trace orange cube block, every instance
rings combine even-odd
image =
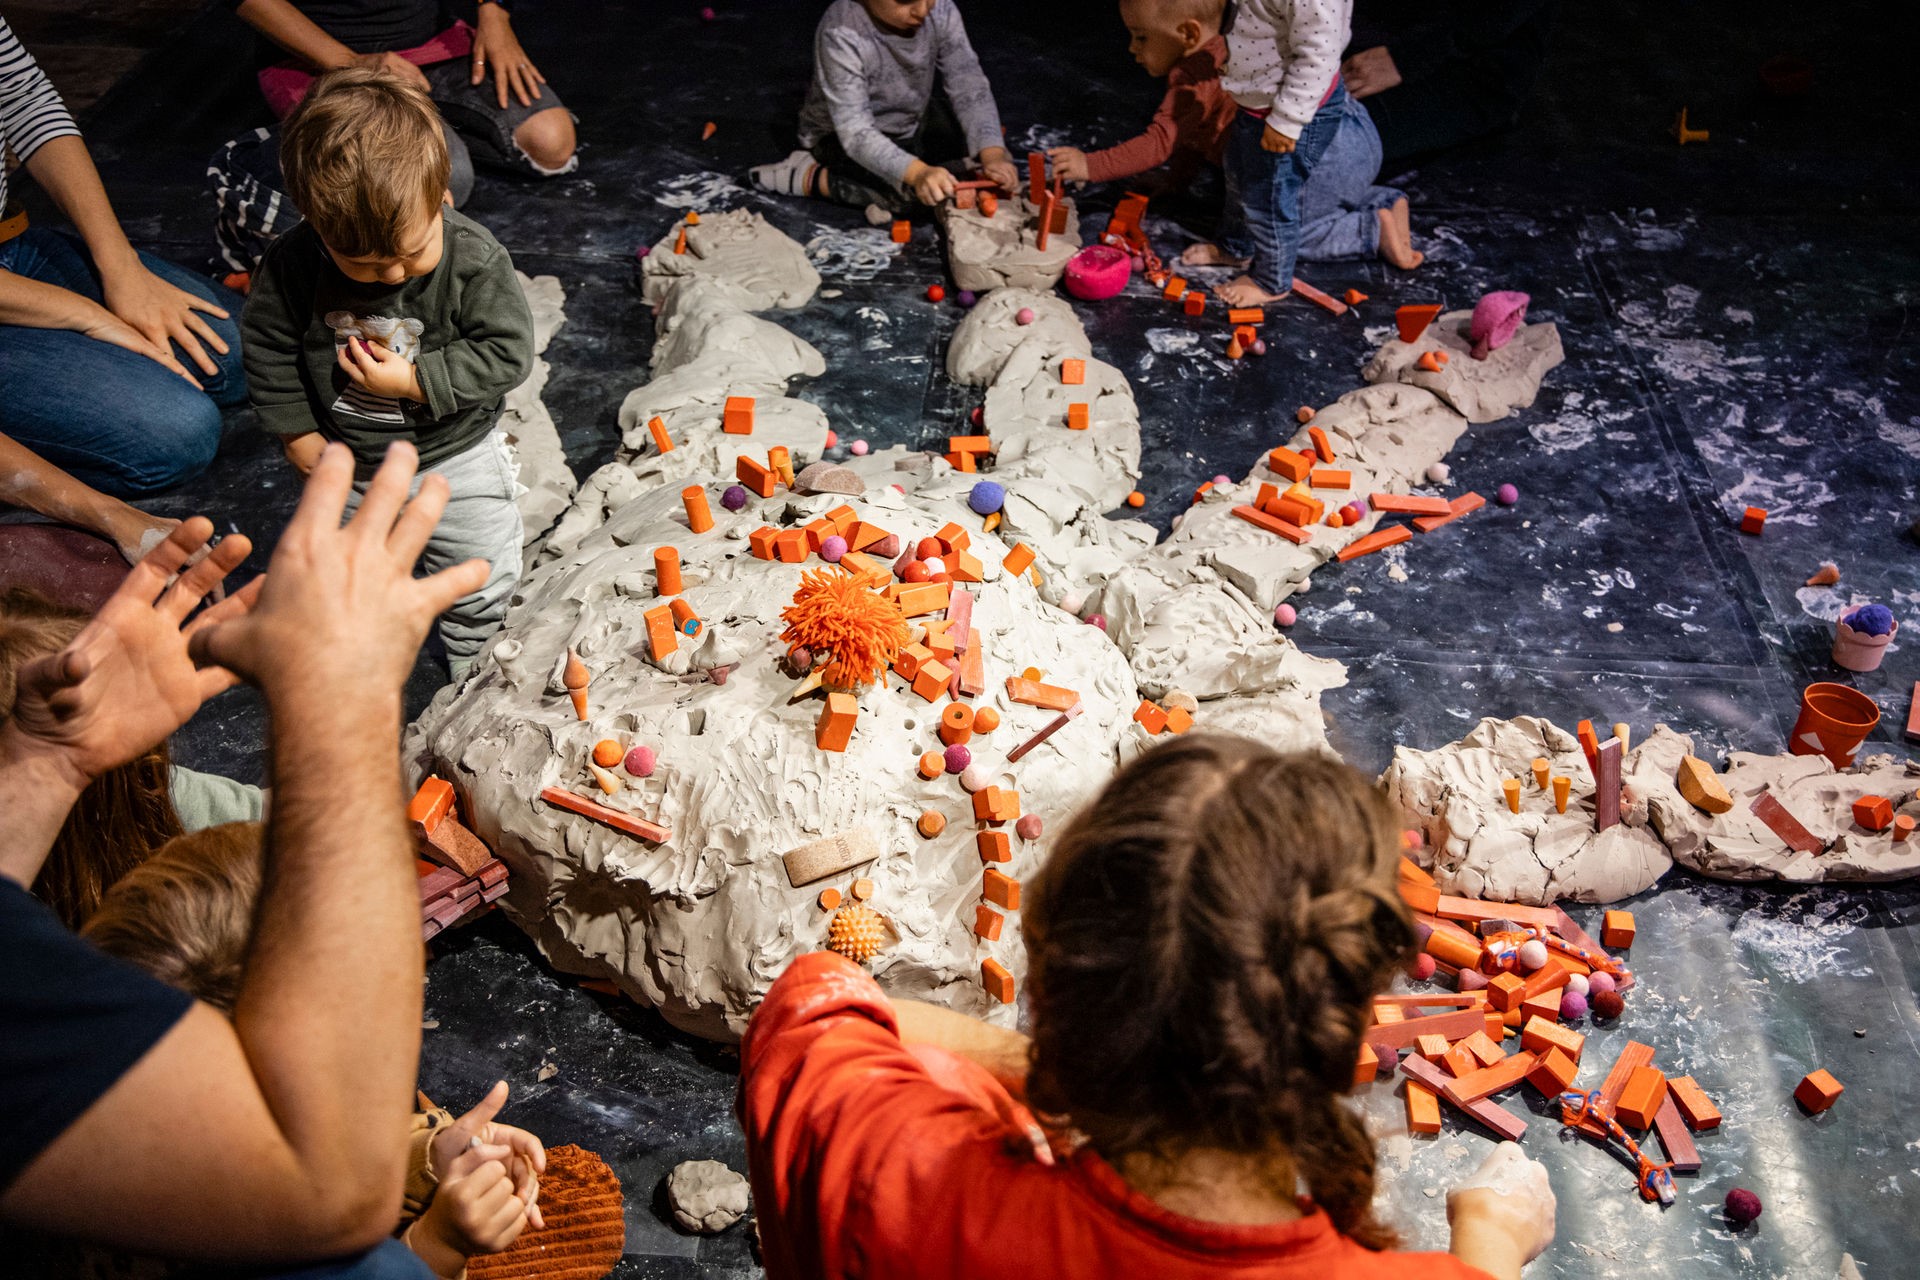
[[[1434,1091],[1410,1079],[1406,1083],[1406,1108],[1408,1129],[1412,1134],[1437,1135],[1442,1127],[1438,1098]]]
[[[1007,862],[1011,860],[1010,839],[1004,831],[989,830],[978,832],[976,839],[979,853],[983,862]]]
[[[983,986],[992,998],[1001,1004],[1010,1004],[1014,1002],[1016,993],[1014,979],[1008,970],[995,959],[987,958],[982,961],[981,971]]]
[[[1804,1077],[1794,1092],[1795,1099],[1812,1114],[1819,1114],[1830,1108],[1844,1090],[1844,1086],[1825,1069],[1819,1069]]]
[[[420,787],[408,804],[407,819],[423,836],[431,836],[454,807],[454,793],[450,783],[436,776],[430,776]]]
[[[1086,430],[1090,428],[1090,406],[1084,402],[1076,402],[1068,406],[1066,423],[1069,428],[1075,430]]]
[[[1206,295],[1198,290],[1189,290],[1182,299],[1182,306],[1184,313],[1190,316],[1201,316],[1204,312],[1206,301]]]
[[[1021,889],[1020,881],[1003,873],[996,868],[990,866],[983,869],[982,894],[988,901],[1010,911],[1020,909]]]
[[[1560,1001],[1560,992],[1556,989],[1551,989],[1532,994],[1526,994],[1523,987],[1522,999],[1519,1008],[1524,1024],[1526,1020],[1538,1018],[1551,1023],[1558,1023]]]
[[[1650,1128],[1667,1092],[1666,1079],[1663,1072],[1651,1066],[1641,1066],[1633,1072],[1615,1104],[1615,1115],[1623,1124],[1635,1129],[1644,1130]]]
[[[1480,1065],[1472,1050],[1463,1043],[1452,1046],[1439,1060],[1449,1074],[1457,1078],[1466,1076],[1479,1069]]]
[[[802,529],[789,529],[779,532],[774,539],[774,548],[777,559],[785,563],[803,563],[809,555],[806,532]]]
[[[936,659],[930,659],[922,664],[914,678],[912,688],[914,693],[929,702],[935,701],[947,690],[953,674],[952,669]]]
[[[1061,371],[1061,380],[1064,385],[1085,385],[1085,360],[1075,358],[1068,358],[1062,360]]]
[[[1502,973],[1494,978],[1487,986],[1489,1001],[1493,1008],[1504,1012],[1517,1009],[1523,998],[1523,981],[1518,977],[1510,973]]]
[[[1742,531],[1751,535],[1758,535],[1762,533],[1767,515],[1766,509],[1752,506],[1745,508],[1740,525]]]
[[[1169,732],[1179,735],[1188,732],[1192,727],[1194,722],[1191,714],[1183,707],[1175,707],[1167,711],[1167,727]]]
[[[857,522],[857,513],[850,505],[841,505],[826,512],[824,518],[832,522],[835,532],[845,536],[846,532]]]
[[[1008,573],[1014,575],[1023,575],[1034,562],[1034,552],[1024,544],[1016,544],[1008,553],[1003,562],[1003,566]]]
[[[983,903],[976,906],[976,920],[973,928],[977,936],[987,941],[998,941],[1001,936],[1005,917],[991,907]]]
[[[911,238],[911,223],[906,220],[894,220],[891,225],[890,234],[892,242],[903,244],[908,243]]]
[[[724,401],[723,416],[723,430],[724,434],[747,435],[753,432],[756,400],[752,397],[729,397]]]
[[[1168,722],[1168,713],[1151,700],[1143,700],[1132,717],[1151,736],[1156,736],[1166,729]]]
[[[776,558],[775,539],[780,531],[770,526],[764,526],[749,535],[750,554],[755,558],[769,561]]]
[[[1571,1088],[1578,1072],[1578,1064],[1557,1049],[1550,1049],[1538,1057],[1534,1066],[1527,1076],[1527,1080],[1546,1097],[1550,1099],[1557,1097]]]
[[[893,670],[902,677],[910,682],[917,677],[922,666],[933,659],[933,652],[925,644],[914,643],[901,650],[896,656]]]
[[[1620,948],[1631,948],[1635,935],[1635,921],[1632,912],[1617,910],[1609,910],[1604,913],[1602,926],[1601,941],[1604,946]]]
[[[1891,826],[1893,815],[1891,801],[1886,797],[1868,794],[1853,802],[1852,812],[1855,822],[1869,831],[1880,832]]]
[[[1178,300],[1184,297],[1187,290],[1187,282],[1183,277],[1171,276],[1163,288],[1163,297],[1172,300]]]
[[[816,744],[819,749],[840,752],[846,750],[858,713],[857,702],[851,693],[829,692],[816,725]]]

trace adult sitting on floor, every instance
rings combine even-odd
[[[505,5],[496,0],[480,0],[475,26],[454,18],[450,0],[239,0],[235,12],[270,43],[257,78],[275,118],[286,118],[320,72],[357,64],[383,68],[428,91],[446,123],[452,173],[449,186],[458,207],[472,187],[473,163],[523,175],[547,177],[570,173],[577,165],[574,119],[522,48]],[[275,45],[292,59],[271,57]]]
[[[244,403],[246,393],[236,322],[239,296],[192,273],[132,248],[115,215],[76,125],[43,73],[0,18],[0,150],[10,150],[78,230],[73,232],[28,226],[25,214],[7,204],[8,174],[0,164],[0,431],[99,491],[123,497],[156,493],[197,475],[211,463],[221,439],[221,408]]]
[[[415,452],[396,444],[350,523],[340,523],[354,477],[350,453],[338,444],[323,453],[265,576],[189,622],[188,615],[249,550],[245,537],[228,537],[197,565],[185,567],[213,531],[197,516],[170,534],[68,647],[23,669],[12,716],[0,729],[0,1094],[0,1222],[140,1253],[284,1269],[374,1251],[298,1274],[425,1280],[431,1273],[387,1235],[400,1210],[424,987],[416,881],[398,760],[402,684],[432,620],[486,576],[478,560],[417,580],[412,570],[448,499],[445,480],[429,475],[409,503]],[[72,936],[27,891],[75,800],[90,781],[149,750],[239,676],[261,686],[273,718],[275,800],[256,933],[231,1019]]]

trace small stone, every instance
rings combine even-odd
[[[1511,506],[1516,504],[1519,496],[1517,488],[1509,483],[1500,485],[1496,492],[1496,501],[1503,506]]]
[[[855,456],[864,456],[868,454],[870,449],[869,443],[863,439],[855,439],[849,447],[851,453]]]
[[[830,535],[822,541],[820,552],[821,558],[829,563],[838,563],[847,552],[848,545],[845,539],[838,535]]]
[[[1002,510],[1005,500],[1005,487],[996,482],[983,480],[975,483],[969,493],[968,506],[974,513],[984,516]]]
[[[746,1215],[750,1202],[749,1182],[746,1178],[719,1161],[697,1160],[680,1163],[667,1177],[667,1196],[675,1221],[688,1232],[712,1234],[725,1230]]]
[[[964,745],[955,744],[946,747],[943,756],[944,771],[949,774],[960,774],[968,768],[971,762],[971,751]]]
[[[1297,620],[1297,611],[1291,603],[1281,602],[1274,610],[1274,620],[1277,625],[1283,627],[1291,627]]]
[[[1106,617],[1102,614],[1097,613],[1088,616],[1085,620],[1087,625],[1094,626],[1105,632],[1108,626]]]
[[[1445,462],[1435,462],[1427,469],[1426,476],[1431,483],[1438,484],[1444,484],[1448,482],[1451,474],[1450,467]]]
[[[956,297],[957,303],[963,308],[971,308],[977,303],[977,296],[972,290],[961,290]]]
[[[946,296],[946,292],[943,286],[936,283],[928,287],[926,291],[926,297],[929,302],[938,303],[944,300]]]
[[[977,792],[988,785],[988,773],[978,765],[971,765],[962,770],[959,778],[960,784],[964,790],[970,794]]]
[[[1015,822],[1016,833],[1024,840],[1031,841],[1039,839],[1043,831],[1043,821],[1037,814],[1025,814]]]
[[[1727,1218],[1737,1227],[1744,1227],[1755,1221],[1763,1212],[1762,1202],[1756,1193],[1743,1188],[1733,1188],[1727,1193],[1724,1206]]]
[[[1532,939],[1518,947],[1517,960],[1524,971],[1531,973],[1543,967],[1548,961],[1548,949],[1542,940]]]
[[[1030,308],[1023,307],[1016,313],[1015,320],[1018,325],[1025,326],[1033,324],[1036,318],[1035,312]]]
[[[654,773],[657,761],[656,753],[652,748],[642,745],[636,745],[627,752],[624,761],[624,769],[629,775],[637,777],[649,777]]]
[[[717,686],[725,686],[735,663],[711,668],[707,674],[711,682]]]
[[[1407,972],[1411,978],[1421,981],[1430,980],[1436,971],[1438,964],[1432,955],[1423,953],[1415,957],[1414,961],[1408,967]]]
[[[735,484],[728,487],[723,492],[721,501],[724,508],[730,511],[739,511],[745,506],[748,499],[748,492],[743,486]]]
[[[1579,1021],[1589,1013],[1589,1003],[1587,997],[1579,992],[1568,989],[1563,992],[1560,1003],[1560,1020],[1567,1022]]]

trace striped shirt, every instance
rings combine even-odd
[[[14,35],[5,19],[0,17],[0,145],[22,165],[42,146],[60,136],[79,136],[80,130],[43,72]],[[5,160],[0,160],[0,210],[6,206],[7,176]]]

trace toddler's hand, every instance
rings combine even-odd
[[[446,1172],[428,1207],[412,1231],[409,1244],[438,1271],[443,1249],[466,1259],[478,1254],[498,1253],[511,1245],[528,1225],[527,1202],[517,1188],[505,1162],[487,1157],[484,1149],[476,1148],[461,1152]]]
[[[1293,152],[1296,146],[1296,140],[1287,136],[1268,125],[1263,131],[1261,139],[1261,148],[1269,153],[1285,154]]]
[[[346,344],[337,354],[338,363],[352,381],[375,394],[394,399],[408,399],[423,403],[425,398],[419,384],[415,366],[400,355],[381,345],[366,342],[355,336],[348,336]]]
[[[928,205],[935,205],[953,196],[956,190],[955,179],[947,169],[937,166],[924,166],[918,173],[909,179],[909,185],[921,202]]]
[[[1518,1276],[1520,1267],[1540,1254],[1551,1243],[1555,1229],[1556,1202],[1544,1165],[1528,1159],[1517,1144],[1503,1141],[1483,1162],[1478,1169],[1449,1192],[1447,1202],[1449,1222],[1454,1236],[1453,1253],[1495,1274]]]
[[[537,1177],[545,1171],[546,1157],[542,1142],[528,1131],[492,1120],[508,1098],[508,1084],[500,1080],[478,1104],[435,1135],[429,1151],[430,1162],[443,1181],[461,1158],[477,1151],[481,1160],[503,1160],[526,1204],[529,1223],[537,1229],[545,1226],[537,1204]]]
[[[1055,174],[1067,182],[1083,183],[1089,181],[1086,154],[1078,148],[1063,146],[1050,149],[1047,153]]]

